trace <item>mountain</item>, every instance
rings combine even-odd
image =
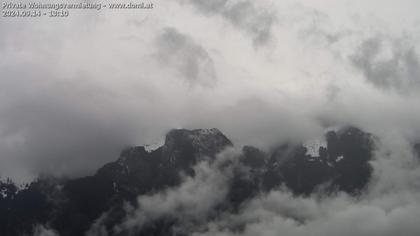
[[[104,231],[112,235],[116,234],[113,230],[127,215],[126,206],[138,207],[137,196],[146,196],[179,186],[186,177],[194,178],[196,174],[195,165],[204,162],[212,163],[217,160],[217,156],[225,150],[234,149],[234,145],[223,133],[216,129],[199,129],[195,130],[177,129],[166,134],[164,145],[153,150],[143,146],[130,147],[123,150],[117,160],[106,164],[93,175],[75,179],[58,179],[50,177],[42,177],[23,187],[19,188],[10,181],[0,181],[0,235],[17,235],[32,234],[35,225],[45,225],[64,236],[84,235],[99,218],[104,225]],[[275,147],[268,151],[263,151],[251,146],[244,146],[236,158],[224,161],[220,168],[228,168],[232,177],[228,182],[229,189],[223,202],[216,207],[215,212],[221,213],[225,211],[233,212],[238,211],[243,203],[259,194],[278,188],[286,187],[296,195],[306,196],[316,191],[328,194],[343,191],[355,196],[362,193],[369,181],[372,171],[370,162],[374,148],[374,136],[354,127],[346,127],[339,130],[326,133],[322,141],[316,141],[310,145],[303,143],[284,143]],[[157,218],[145,225],[136,235],[171,235],[177,219],[167,218]],[[127,235],[127,232],[122,231],[117,235]]]

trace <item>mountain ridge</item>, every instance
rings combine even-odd
[[[185,177],[194,178],[196,174],[194,168],[198,164],[204,162],[213,163],[219,154],[235,145],[218,129],[175,129],[168,132],[164,145],[148,152],[144,146],[135,146],[124,149],[117,160],[104,165],[93,175],[75,179],[63,180],[52,178],[39,179],[29,184],[27,188],[17,192],[12,182],[0,182],[0,192],[4,193],[0,198],[0,234],[9,235],[31,234],[35,225],[47,225],[62,235],[84,235],[95,221],[106,212],[107,217],[103,218],[106,230],[112,235],[114,227],[126,217],[124,205],[129,204],[136,208],[138,197],[153,194],[180,185]],[[231,168],[232,176],[226,198],[219,211],[237,211],[243,203],[257,195],[285,186],[294,194],[306,196],[321,190],[326,194],[342,191],[354,196],[362,193],[370,180],[372,169],[370,162],[373,157],[374,144],[373,135],[354,127],[345,127],[337,131],[330,131],[325,134],[326,147],[320,145],[317,156],[308,155],[308,149],[302,144],[283,143],[269,151],[263,151],[253,146],[243,146],[235,161],[229,160],[225,161],[222,166]],[[137,235],[163,235],[171,233],[173,221],[167,222],[163,219],[159,219],[139,231]],[[159,231],[155,226],[161,224],[165,222],[164,231]]]

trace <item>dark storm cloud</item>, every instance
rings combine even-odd
[[[420,88],[420,61],[414,46],[409,43],[405,43],[405,40],[388,40],[385,38],[377,37],[368,39],[362,42],[357,52],[351,58],[353,65],[361,71],[369,82],[379,87],[389,89],[395,89],[405,91]]]
[[[197,85],[206,86],[213,86],[216,82],[216,74],[213,61],[210,55],[204,48],[189,37],[181,33],[176,28],[165,28],[162,34],[157,39],[157,45],[158,51],[156,55],[159,61],[165,66],[171,65],[177,68],[183,78],[185,78],[188,83],[193,86]]]
[[[199,0],[181,0],[181,2],[188,2],[194,5],[199,10],[205,14],[210,15],[220,15],[235,26],[251,35],[253,41],[256,46],[266,44],[272,36],[271,34],[272,28],[277,19],[275,14],[269,9],[259,6],[252,1],[246,0],[242,1],[220,0],[213,1]]]

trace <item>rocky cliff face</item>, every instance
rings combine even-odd
[[[96,220],[101,219],[107,232],[112,234],[114,228],[126,215],[125,205],[137,206],[137,197],[153,194],[172,187],[179,186],[186,177],[194,178],[195,174],[194,166],[202,162],[214,162],[218,153],[233,146],[230,140],[217,129],[182,130],[171,130],[166,136],[164,145],[151,151],[142,146],[126,148],[116,161],[106,164],[93,175],[81,178],[68,180],[59,180],[52,178],[40,179],[20,190],[10,181],[0,182],[0,235],[18,235],[32,232],[36,224],[47,225],[63,235],[84,235]],[[297,195],[308,195],[318,190],[327,194],[337,191],[343,191],[356,196],[367,186],[373,169],[370,164],[374,144],[372,136],[354,127],[348,127],[337,131],[327,132],[323,142],[316,142],[310,145],[286,143],[268,151],[262,151],[252,146],[245,146],[237,157],[224,163],[223,168],[229,167],[232,175],[225,201],[217,207],[216,212],[237,211],[242,203],[261,193],[285,186]],[[170,219],[156,219],[139,231],[139,235],[170,235],[174,222]]]

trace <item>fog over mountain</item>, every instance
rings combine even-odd
[[[69,18],[2,18],[0,25],[0,235],[269,235],[418,235],[420,211],[420,27],[419,2],[414,0],[296,0],[275,1],[227,0],[156,0],[152,10],[96,11],[73,11]]]

